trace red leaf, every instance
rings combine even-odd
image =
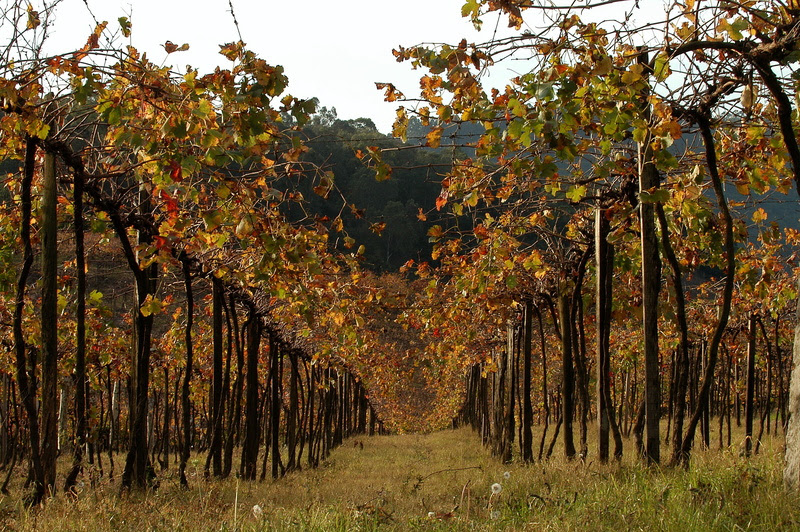
[[[161,189],[160,194],[161,199],[164,200],[168,214],[172,217],[177,216],[178,210],[178,204],[176,200],[165,191]]]
[[[165,237],[159,236],[154,236],[155,244],[156,248],[160,250],[167,248],[169,243],[167,239]]]
[[[173,181],[178,182],[182,181],[182,167],[176,162],[174,161],[170,163],[171,173],[170,171],[170,176]]]

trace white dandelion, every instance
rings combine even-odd
[[[260,519],[263,515],[263,510],[260,506],[260,505],[257,504],[253,506],[252,511],[253,514],[255,518]]]
[[[508,471],[507,471],[503,473],[503,478],[507,480],[510,479],[511,473]]]
[[[502,490],[502,485],[499,483],[494,483],[491,487],[492,494],[495,495],[499,494]]]
[[[500,514],[499,511],[495,511],[497,510],[490,512],[490,517],[492,520],[496,520],[498,519]]]

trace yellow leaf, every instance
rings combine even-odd
[[[622,82],[629,85],[634,83],[642,79],[643,65],[636,63],[638,64],[632,64],[629,68],[622,76]]]
[[[426,136],[427,142],[427,146],[433,148],[437,148],[440,146],[440,142],[443,130],[441,127],[436,127],[429,132]]]

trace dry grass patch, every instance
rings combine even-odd
[[[491,458],[472,431],[464,429],[424,435],[396,435],[352,440],[335,451],[319,469],[299,471],[277,482],[203,481],[192,467],[191,488],[185,491],[170,474],[162,475],[159,491],[119,496],[117,482],[102,481],[84,488],[75,501],[60,495],[38,511],[27,510],[13,497],[0,498],[0,526],[12,530],[384,530],[670,530],[800,530],[800,496],[785,491],[781,485],[782,440],[767,440],[760,454],[748,460],[739,456],[738,449],[697,451],[689,471],[643,467],[627,455],[622,464],[568,462],[556,457],[545,463],[504,465]],[[626,442],[626,454],[633,446]]]

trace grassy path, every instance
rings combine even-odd
[[[296,472],[277,482],[250,483],[233,480],[207,482],[201,479],[202,456],[192,462],[189,490],[183,490],[169,474],[162,475],[160,489],[153,493],[118,496],[118,482],[97,481],[94,487],[86,486],[74,502],[61,495],[39,511],[25,511],[13,497],[0,498],[0,529],[9,530],[420,530],[723,530],[800,530],[800,497],[784,492],[780,482],[780,442],[765,445],[761,455],[746,461],[733,450],[698,453],[690,471],[648,470],[633,462],[602,466],[552,460],[544,464],[504,466],[489,457],[473,433],[463,429],[426,435],[383,436],[347,442],[319,469]],[[502,490],[492,496],[492,484],[501,484]]]

